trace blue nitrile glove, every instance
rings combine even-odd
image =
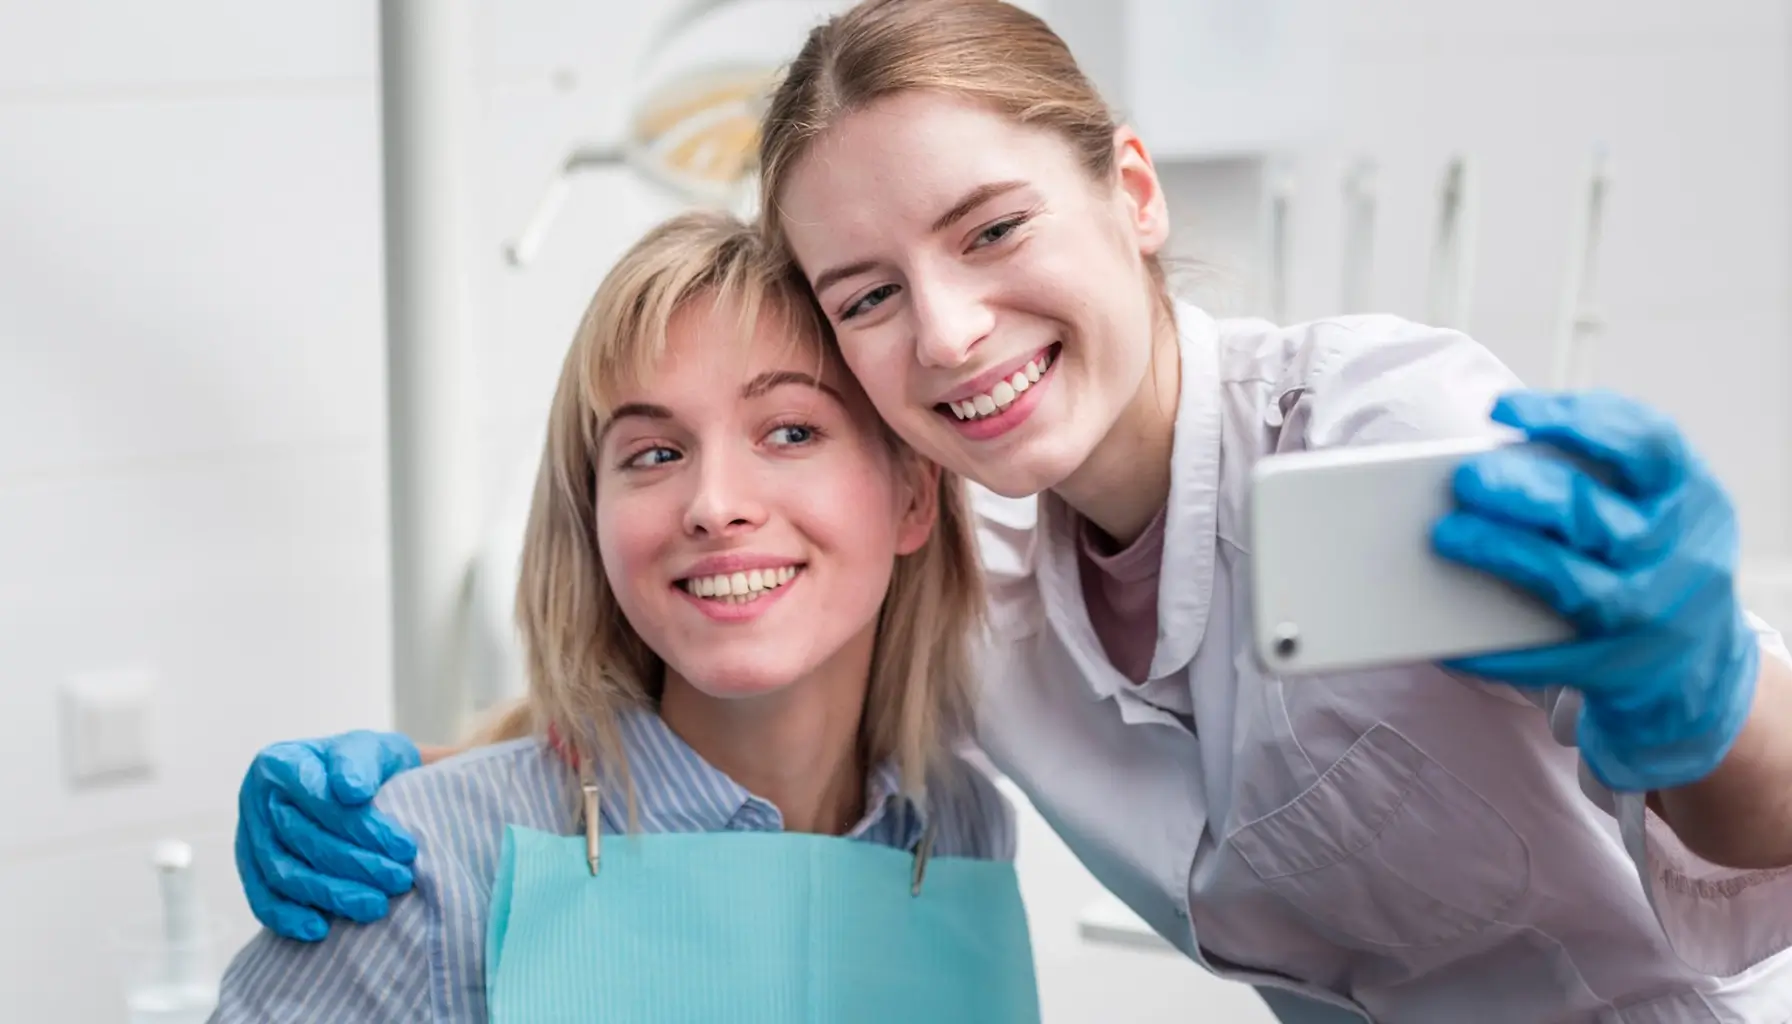
[[[393,774],[420,765],[420,753],[410,740],[399,734],[356,731],[322,739],[277,743],[258,753],[241,786],[235,852],[240,877],[253,914],[273,932],[291,939],[320,941],[330,929],[326,914],[365,923],[385,916],[389,897],[408,891],[414,881],[409,866],[416,856],[416,843],[403,829],[371,806],[373,795]]]
[[[1544,452],[1511,447],[1468,458],[1453,477],[1457,509],[1437,523],[1433,540],[1439,554],[1496,575],[1538,595],[1579,629],[1579,639],[1562,645],[1459,659],[1447,666],[1480,677],[1525,687],[1572,686],[1585,695],[1577,730],[1581,754],[1597,778],[1612,790],[1636,792],[1682,786],[1711,774],[1728,752],[1751,710],[1760,652],[1735,590],[1739,526],[1727,495],[1670,419],[1613,392],[1520,392],[1501,397],[1492,418],[1585,461],[1586,468]]]

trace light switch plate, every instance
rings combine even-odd
[[[63,734],[66,765],[70,781],[78,785],[109,783],[150,776],[155,770],[153,714],[156,688],[156,674],[145,669],[77,674],[66,679],[62,691]]]

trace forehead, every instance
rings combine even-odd
[[[866,245],[900,227],[922,231],[970,189],[995,181],[1021,180],[1043,187],[1055,187],[1080,172],[1068,144],[1050,131],[1019,123],[982,105],[938,92],[913,91],[883,98],[844,117],[814,142],[794,168],[778,200],[783,229],[806,266],[812,248]]]
[[[703,296],[686,303],[668,320],[664,351],[628,379],[618,380],[612,388],[617,403],[653,399],[673,404],[681,399],[700,402],[735,400],[744,384],[769,371],[788,370],[817,376],[827,384],[841,389],[843,370],[803,319],[775,300],[762,303],[753,321],[747,322],[738,303]]]

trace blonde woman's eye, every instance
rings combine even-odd
[[[818,434],[817,428],[803,424],[787,424],[773,429],[768,436],[768,441],[777,446],[796,446],[812,442]]]
[[[643,450],[629,457],[624,464],[626,468],[653,468],[667,464],[679,458],[678,452],[662,446]]]

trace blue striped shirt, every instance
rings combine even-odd
[[[485,747],[395,777],[380,791],[375,804],[417,837],[414,890],[393,901],[389,916],[367,926],[338,921],[322,943],[300,943],[262,931],[239,952],[224,976],[214,1024],[241,1022],[485,1022],[484,950],[490,902],[505,825],[569,834],[577,831],[579,792],[577,776],[544,741],[526,739]],[[621,719],[622,740],[636,788],[636,828],[641,832],[782,831],[780,812],[704,761],[652,713],[630,713]],[[930,784],[929,812],[938,817],[934,853],[1006,861],[1014,856],[1013,810],[986,776],[960,761],[961,776]],[[906,850],[916,847],[926,824],[920,807],[900,793],[895,767],[885,764],[867,779],[866,814],[848,836]],[[627,832],[628,807],[617,799],[604,801],[601,816],[604,832]]]

